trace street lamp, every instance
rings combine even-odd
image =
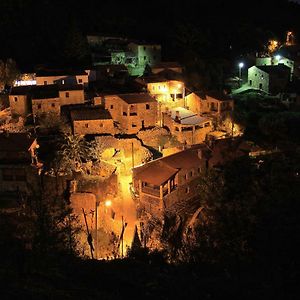
[[[241,79],[242,74],[241,71],[244,66],[244,63],[242,62],[240,62],[238,66],[239,66],[239,82],[242,81],[242,77]]]
[[[110,200],[106,200],[105,202],[105,206],[108,207],[110,207],[112,205],[112,201]]]

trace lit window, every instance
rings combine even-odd
[[[69,92],[66,92],[66,98],[69,98]]]

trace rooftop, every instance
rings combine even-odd
[[[205,153],[209,151],[205,144],[201,144],[189,149],[173,154],[172,155],[154,160],[142,166],[135,168],[136,173],[136,177],[148,183],[153,184],[158,186],[165,183],[169,179],[182,169],[188,170],[204,163],[205,159],[200,157],[198,154],[200,149],[205,157]]]
[[[31,85],[29,86],[21,86],[13,87],[11,90],[10,95],[27,95],[31,90],[32,86]]]
[[[71,110],[71,115],[72,121],[89,120],[95,120],[112,119],[111,115],[108,110],[104,109],[102,106],[92,106],[90,107],[82,107],[76,108]]]
[[[186,109],[182,107],[178,107],[178,108],[170,110],[171,114],[171,118],[174,120],[176,119],[176,115],[179,114],[179,119],[181,124],[184,125],[194,125],[203,123],[209,121],[209,119],[205,117],[201,117],[191,111]]]
[[[287,72],[290,72],[290,68],[283,64],[277,64],[279,65],[259,66],[256,67],[263,71],[269,74],[271,73],[276,74],[279,76]]]
[[[32,86],[31,91],[32,99],[41,99],[58,98],[59,96],[59,90],[57,85],[56,84],[52,84],[50,85],[40,85]]]
[[[147,93],[131,93],[129,94],[118,94],[118,98],[119,97],[128,104],[149,103],[150,102],[157,102],[156,99],[151,96]]]
[[[68,76],[89,75],[83,70],[70,70],[52,69],[44,69],[42,70],[38,70],[36,73],[36,77],[57,76]]]
[[[83,85],[81,84],[61,84],[63,85],[59,85],[59,91],[66,91],[79,90],[83,90]]]

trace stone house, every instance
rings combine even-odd
[[[195,145],[185,150],[149,162],[141,166],[133,168],[133,180],[132,184],[133,192],[137,197],[138,204],[142,210],[158,218],[162,218],[166,212],[170,212],[179,214],[186,209],[193,208],[188,202],[197,198],[198,194],[197,188],[200,176],[210,168],[217,168],[236,158],[249,155],[251,146],[241,138],[225,138],[211,141],[209,146],[202,144]]]
[[[151,67],[151,70],[153,74],[156,74],[166,70],[170,70],[178,73],[182,73],[183,71],[183,67],[177,62],[159,62]]]
[[[14,192],[29,193],[37,186],[39,178],[38,173],[42,164],[38,162],[37,155],[37,150],[39,147],[35,138],[31,137],[24,133],[10,133],[6,132],[4,133],[0,133],[0,193],[5,192]]]
[[[290,68],[290,76],[291,74],[290,80],[292,80],[294,72],[294,61],[288,58],[282,56],[278,54],[278,55],[262,57],[257,57],[256,60],[256,64],[254,64],[258,67],[259,66],[269,66],[282,64]]]
[[[180,107],[175,109],[170,110],[162,114],[163,120],[163,125],[168,127],[173,136],[176,136],[178,141],[182,143],[190,145],[194,144],[198,144],[204,142],[207,134],[213,130],[212,125],[212,120],[206,117],[202,117],[184,108]]]
[[[141,208],[146,212],[161,218],[166,211],[173,210],[178,204],[182,205],[197,196],[197,187],[199,178],[204,171],[208,168],[208,155],[209,151],[206,145],[202,144],[186,150],[158,159],[152,161],[146,164],[133,169],[133,187],[134,191],[138,196],[138,201]]]
[[[60,85],[53,84],[49,85],[39,85],[14,87],[11,91],[9,97],[10,106],[12,115],[16,115],[25,117],[31,113],[38,114],[48,112],[53,112],[59,114],[61,106],[73,104],[77,104],[84,103],[84,90],[82,84],[68,85]]]
[[[148,91],[151,95],[155,97],[159,104],[159,108],[163,113],[166,109],[170,109],[178,107],[185,107],[185,86],[184,81],[182,75],[170,70],[165,70],[156,74],[148,76],[141,77],[136,79],[137,84],[139,84],[143,89]]]
[[[186,102],[187,108],[197,114],[202,115],[204,114],[212,116],[219,117],[229,112],[233,111],[234,107],[234,101],[229,96],[215,92],[209,92],[205,94],[197,92],[191,92],[186,97]]]
[[[78,84],[83,84],[84,86],[88,85],[88,74],[86,71],[62,70],[40,70],[36,72],[36,84],[39,85],[59,84],[60,85],[67,84],[71,85]]]
[[[248,85],[253,88],[261,90],[268,94],[275,95],[281,92],[285,89],[288,84],[290,80],[291,69],[283,64],[277,64],[279,65],[253,66],[248,69]]]
[[[161,60],[161,45],[157,44],[139,43],[137,43],[133,42],[135,43],[130,43],[128,44],[128,48],[137,58],[138,65],[141,66],[146,67],[144,66],[149,65],[151,66],[156,64],[160,62]]]
[[[111,115],[109,111],[100,106],[93,106],[87,107],[81,107],[71,110],[71,114],[70,112],[73,128],[73,133],[82,135],[91,134],[114,134],[115,130],[113,120]]]
[[[153,97],[146,93],[129,93],[131,94],[108,95],[104,96],[105,107],[110,113],[114,121],[118,124],[119,128],[129,134],[133,134],[137,133],[140,129],[155,126],[157,121],[157,101]]]

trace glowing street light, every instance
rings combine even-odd
[[[106,200],[105,202],[105,206],[108,207],[110,207],[112,205],[112,201],[110,200]]]
[[[280,61],[281,57],[280,55],[276,55],[275,57],[277,61]]]

